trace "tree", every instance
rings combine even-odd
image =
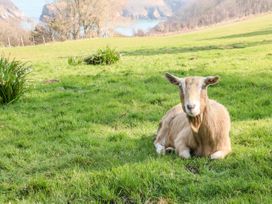
[[[198,27],[205,26],[217,23],[234,18],[239,18],[250,15],[272,11],[272,0],[200,0],[187,0],[180,9],[178,9],[173,17],[169,19],[165,22],[153,29],[154,32],[183,31],[189,29],[193,29]]]
[[[117,1],[111,0],[59,0],[54,3],[52,8],[51,15],[44,19],[44,27],[48,27],[42,31],[50,31],[52,38],[57,40],[76,39],[83,37],[83,38],[95,36],[102,36],[105,31],[107,32],[111,29],[114,22],[120,15],[120,11],[124,4],[125,4],[126,0]]]
[[[0,24],[0,47],[1,45],[6,46],[12,46],[27,45],[31,44],[31,41],[29,39],[29,32],[23,29],[20,24],[19,22],[7,21],[8,22],[1,21]]]

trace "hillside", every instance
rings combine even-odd
[[[162,23],[152,30],[155,32],[167,32],[184,31],[191,30],[196,28],[210,25],[234,19],[239,19],[251,15],[255,15],[272,11],[272,1],[270,0],[213,0],[200,0],[202,1],[194,0],[188,0],[182,6],[177,8],[172,16],[166,21]]]
[[[13,4],[11,0],[0,0],[0,23],[2,22],[17,21],[21,21],[25,18],[24,17],[21,11]]]
[[[0,48],[2,45],[7,46],[17,46],[22,44],[22,38],[26,45],[27,44],[29,43],[29,35],[27,31],[23,28],[23,24],[24,22],[26,26],[28,21],[29,22],[30,22],[28,18],[24,16],[22,12],[13,4],[11,0],[0,0]]]
[[[13,48],[0,48],[0,52],[11,58],[15,57],[32,64],[32,73],[28,75],[29,89],[20,101],[0,108],[0,139],[1,143],[0,154],[0,203],[215,203],[272,203],[272,157],[271,153],[272,145],[272,82],[272,14],[253,17],[241,22],[211,27],[196,32],[178,35],[159,37],[125,38],[98,38],[34,46]],[[161,118],[167,110],[179,102],[178,89],[166,81],[164,75],[166,71],[181,76],[197,75],[201,76],[220,75],[220,84],[209,88],[209,97],[225,105],[230,112],[232,123],[231,136],[233,152],[226,159],[218,161],[195,157],[189,160],[183,160],[174,154],[156,156],[153,139]],[[123,54],[120,63],[108,66],[68,65],[67,60],[69,56],[86,56],[107,45],[115,48]]]

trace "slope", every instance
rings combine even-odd
[[[192,203],[271,203],[272,163],[271,157],[272,139],[271,67],[272,57],[272,15],[264,15],[241,22],[213,27],[189,34],[160,37],[94,39],[50,44],[32,47],[0,48],[0,52],[32,63],[33,71],[29,78],[30,90],[19,102],[0,108],[0,138],[1,142],[0,179],[0,201],[16,203],[86,203],[94,201],[104,203],[142,203],[146,202],[175,203],[187,202]],[[179,102],[177,90],[166,82],[163,75],[167,71],[181,76],[194,75],[221,75],[221,83],[209,89],[209,96],[224,104],[229,109],[232,120],[232,139],[233,153],[223,161],[211,161],[205,158],[194,158],[190,160],[182,160],[175,155],[157,156],[153,147],[152,140],[160,119],[168,109]],[[110,66],[67,66],[67,56],[85,55],[107,45],[115,47],[123,54],[121,62]],[[58,79],[58,83],[49,83],[53,79]]]

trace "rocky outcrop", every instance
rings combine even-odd
[[[40,17],[40,21],[44,22],[52,17],[58,12],[57,9],[58,8],[65,8],[65,3],[63,2],[60,2],[56,3],[51,3],[44,5],[41,16]]]
[[[11,0],[0,0],[0,22],[8,22],[12,21],[19,22],[23,20],[24,20],[24,16],[20,10],[13,4]]]
[[[169,17],[172,15],[172,11],[170,7],[168,6],[164,0],[150,0],[142,1],[128,0],[128,2],[124,9],[123,8],[122,16],[131,18],[132,19],[159,19],[167,17]]]
[[[28,18],[26,18],[20,10],[15,6],[11,0],[0,0],[0,47],[3,46],[13,46],[28,45],[32,42],[29,41],[29,33],[25,28],[23,24],[28,22]]]
[[[176,9],[180,7],[180,6],[185,0],[132,0],[128,0],[127,3],[122,10],[120,15],[126,18],[133,19],[131,20],[138,19],[160,19],[168,17],[171,17]],[[39,20],[44,21],[48,18],[54,15],[55,9],[56,7],[52,4],[46,4],[43,9],[43,10]]]
[[[40,17],[41,22],[42,21],[46,21],[47,18],[51,16],[53,16],[54,10],[54,8],[52,4],[48,4],[44,5],[44,6],[42,10],[42,13]]]

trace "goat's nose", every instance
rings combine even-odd
[[[195,108],[197,106],[194,104],[188,104],[187,107],[190,111],[191,110]]]

